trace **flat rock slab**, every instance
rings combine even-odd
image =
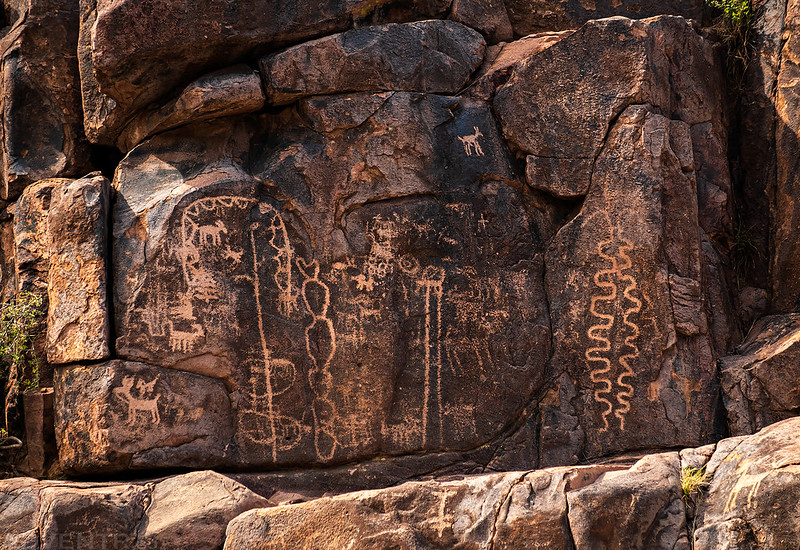
[[[47,217],[48,239],[50,244],[48,281],[47,350],[48,362],[55,364],[103,360],[109,358],[111,325],[108,307],[107,282],[107,263],[111,189],[109,180],[98,173],[53,188]]]
[[[308,42],[262,59],[260,65],[268,100],[273,104],[287,104],[306,96],[365,91],[410,91],[449,94],[454,94],[466,84],[470,76],[483,60],[485,41],[478,32],[453,21],[431,20],[413,23],[366,27]]]
[[[118,353],[123,357],[221,379],[230,394],[233,418],[215,437],[220,446],[230,445],[226,460],[241,466],[297,465],[342,461],[417,452],[472,449],[496,437],[530,399],[540,384],[550,342],[538,255],[543,249],[522,199],[509,156],[486,103],[440,96],[398,92],[308,99],[299,107],[304,119],[282,120],[280,130],[269,117],[230,120],[160,135],[133,150],[118,169],[114,236]],[[89,396],[75,393],[64,404],[81,402]],[[222,438],[233,430],[233,441]]]
[[[0,540],[4,548],[24,550],[57,550],[63,548],[124,548],[134,550],[157,548],[167,550],[191,548],[201,550],[217,550],[223,545],[225,528],[230,520],[247,510],[268,505],[267,501],[233,480],[214,472],[201,471],[147,483],[128,484],[39,481],[29,478],[17,478],[0,482]]]
[[[800,494],[800,443],[797,436],[800,425],[800,419],[795,418],[776,423],[753,435],[720,442],[709,464],[709,471],[713,468],[713,479],[706,495],[701,502],[695,525],[694,546],[695,550],[709,550],[721,548],[736,550],[742,549],[775,550],[798,547],[800,543],[800,523],[795,512]]]
[[[226,453],[225,443],[231,436],[231,403],[222,382],[193,374],[135,363],[116,360],[90,367],[64,367],[56,369],[54,376],[56,400],[56,435],[61,463],[67,471],[93,473],[125,469],[150,469],[158,467],[195,467],[214,466],[222,463]]]
[[[744,435],[753,433],[773,423],[797,415],[800,408],[800,389],[797,382],[800,377],[800,345],[800,313],[764,317],[754,326],[749,337],[737,350],[738,354],[720,359],[720,373],[730,429],[733,435]]]
[[[515,550],[522,548],[573,549],[573,539],[583,547],[670,549],[688,547],[683,505],[680,496],[678,454],[652,455],[633,466],[601,465],[465,477],[441,481],[413,482],[378,491],[366,491],[294,505],[249,511],[228,524],[225,549],[315,550],[399,548],[411,550],[445,549],[449,548]]]

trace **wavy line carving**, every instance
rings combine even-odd
[[[617,238],[612,228],[610,239],[598,243],[597,251],[604,264],[611,266],[594,273],[593,282],[604,293],[591,297],[590,312],[597,322],[588,328],[587,337],[596,344],[585,351],[585,357],[589,363],[597,365],[590,372],[590,379],[595,386],[594,399],[602,408],[601,415],[603,426],[600,431],[605,432],[610,427],[609,418],[613,414],[619,420],[620,430],[625,430],[625,418],[631,409],[631,400],[634,395],[634,386],[628,381],[636,376],[631,363],[641,355],[637,343],[641,330],[631,317],[641,312],[642,302],[636,297],[637,283],[628,272],[633,264],[629,254],[634,247],[628,239]],[[619,341],[620,335],[625,335],[619,350],[614,348],[613,339]],[[616,358],[618,350],[620,355]]]

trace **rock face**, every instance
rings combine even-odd
[[[225,549],[355,549],[403,548],[411,550],[456,548],[509,550],[524,548],[568,549],[573,547],[571,541],[580,548],[638,548],[661,549],[688,548],[684,510],[679,486],[680,463],[677,453],[650,456],[630,467],[615,465],[557,468],[525,473],[510,473],[470,477],[450,481],[414,482],[379,491],[366,491],[296,505],[249,511],[229,524]]]
[[[29,441],[16,458],[0,436],[0,466],[44,472],[48,447],[58,446],[57,473],[126,482],[58,483],[24,479],[0,483],[0,546],[43,550],[63,547],[447,549],[594,548],[797,548],[795,517],[785,520],[773,506],[796,503],[794,430],[800,410],[795,349],[800,321],[796,242],[797,6],[785,0],[753,0],[754,57],[740,79],[732,69],[702,0],[653,1],[533,0],[5,0],[0,11],[0,302],[26,290],[47,298],[47,330],[33,341],[47,391],[8,430],[13,437],[25,421]],[[136,475],[201,469],[236,472],[229,477],[206,472],[140,482]],[[709,488],[687,489],[689,467],[715,475]],[[45,424],[44,395],[53,396],[54,419]]]
[[[303,44],[262,59],[260,63],[268,99],[272,104],[288,104],[306,96],[365,91],[423,91],[433,93],[454,94],[466,84],[471,74],[483,61],[484,41],[478,33],[457,23],[448,21],[424,21],[419,23],[395,24],[358,29]]]
[[[49,256],[47,340],[48,361],[53,364],[103,360],[108,358],[110,353],[110,324],[108,307],[106,262],[110,189],[110,183],[102,175],[96,174],[59,186],[53,190],[48,215],[48,226],[50,247]]]
[[[235,0],[157,0],[144,5],[135,1],[101,0],[81,0],[81,37],[79,51],[87,134],[93,142],[111,145],[130,116],[205,72],[246,59],[252,52],[347,30],[352,21],[367,19],[377,10],[390,19],[408,20],[443,15],[449,6],[448,0],[421,0],[410,2],[391,0],[335,0],[322,4],[312,0],[302,0],[285,3],[257,0],[242,2]]]
[[[528,184],[559,197],[585,197],[578,214],[561,229],[550,244],[545,258],[555,349],[547,379],[558,381],[541,405],[541,457],[544,465],[576,462],[581,458],[672,442],[694,446],[713,439],[718,390],[715,356],[729,345],[727,332],[714,333],[712,306],[720,320],[727,318],[725,304],[713,303],[705,272],[712,261],[703,252],[705,210],[698,200],[697,180],[705,166],[696,162],[695,128],[710,131],[717,142],[726,143],[720,88],[711,45],[700,40],[683,19],[665,17],[643,23],[619,18],[593,22],[515,67],[509,82],[496,93],[495,102],[507,138],[526,155]],[[603,52],[603,56],[580,57],[583,50]],[[673,113],[675,120],[666,119],[660,112]]]
[[[214,550],[222,546],[226,524],[245,510],[267,505],[267,501],[234,481],[214,472],[195,472],[160,481],[144,484],[101,484],[39,481],[28,478],[0,482],[0,539],[3,548],[27,550],[54,550],[60,548],[126,548],[141,550],[149,548],[172,549],[190,548]]]
[[[440,96],[397,92],[311,99],[299,107],[308,122],[289,121],[280,132],[264,133],[271,120],[234,121],[160,136],[135,149],[118,169],[114,235],[118,353],[127,358],[220,378],[231,392],[235,410],[235,442],[240,464],[257,465],[336,461],[417,451],[473,448],[495,437],[539,388],[550,341],[541,281],[541,243],[528,215],[505,148],[486,104]],[[154,173],[159,173],[160,192],[150,188]],[[249,154],[247,167],[237,161]],[[438,160],[459,159],[452,165]]]
[[[800,407],[800,391],[797,382],[799,376],[797,355],[800,351],[797,341],[800,337],[800,314],[790,314],[764,317],[751,329],[751,334],[738,350],[738,355],[723,358],[720,363],[721,378],[730,429],[733,435],[751,434],[771,424],[796,415]]]
[[[3,137],[0,141],[0,167],[1,171],[0,198],[13,200],[18,197],[26,186],[46,178],[75,175],[87,169],[89,152],[83,133],[80,92],[76,54],[77,40],[78,0],[23,0],[6,3],[7,27],[0,42],[0,54],[2,61],[2,123]]]
[[[185,88],[176,99],[134,117],[120,138],[123,149],[138,143],[115,169],[111,274],[114,284],[115,354],[121,361],[66,369],[56,375],[60,396],[59,437],[63,461],[72,472],[185,466],[262,468],[340,463],[381,457],[494,449],[490,468],[506,469],[578,463],[581,459],[646,448],[711,442],[720,426],[716,364],[735,336],[718,245],[730,231],[730,180],[724,160],[727,140],[716,51],[680,17],[639,21],[617,18],[593,22],[573,33],[550,34],[495,48],[462,96],[437,95],[462,90],[486,53],[481,34],[450,20],[364,27],[298,45],[261,58],[265,96],[246,67],[210,74]],[[190,380],[212,405],[203,417],[185,389]],[[140,415],[156,424],[146,435],[135,429]],[[102,52],[100,14],[91,47]],[[235,115],[264,105],[264,96],[272,106],[267,112]],[[526,159],[525,175],[511,151]],[[405,43],[414,43],[407,57],[398,54]],[[603,51],[603,57],[586,58],[584,51]],[[575,201],[568,217],[561,201]]]

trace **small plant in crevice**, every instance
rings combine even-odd
[[[750,0],[706,0],[706,4],[719,13],[714,23],[714,27],[727,50],[727,70],[733,92],[738,96],[745,87],[745,74],[754,53],[753,41],[755,36],[754,25],[756,17]]]
[[[765,255],[761,248],[761,240],[754,226],[749,226],[740,221],[736,226],[733,237],[733,241],[730,252],[734,270],[736,276],[737,288],[741,288],[742,282],[747,280],[749,275],[755,272],[758,268],[759,264],[765,260]]]
[[[682,469],[681,474],[681,487],[684,501],[689,501],[696,502],[695,498],[699,496],[710,484],[710,475],[705,472],[705,467],[699,468],[695,468],[687,466]]]
[[[43,300],[42,296],[29,292],[21,292],[13,299],[0,305],[0,370],[5,376],[5,386],[4,427],[5,439],[10,439],[8,433],[10,429],[9,419],[11,411],[16,407],[20,391],[26,391],[39,388],[39,364],[33,348],[33,338],[41,323]]]
[[[688,531],[689,547],[693,548],[695,524],[695,519],[698,503],[700,498],[711,483],[711,477],[706,471],[705,467],[697,468],[687,466],[682,468],[680,480],[682,493],[682,498],[686,506],[686,516]]]

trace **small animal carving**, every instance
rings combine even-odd
[[[128,409],[126,423],[129,425],[134,425],[138,413],[145,413],[155,425],[160,423],[160,417],[158,409],[158,401],[161,396],[155,393],[155,389],[156,379],[148,383],[141,379],[131,376],[123,377],[122,386],[113,389],[112,392],[115,396],[127,404]]]
[[[214,246],[218,246],[221,245],[221,235],[227,235],[228,231],[221,220],[217,220],[214,225],[205,225],[198,228],[199,237],[201,244],[210,244]]]
[[[474,133],[471,135],[457,137],[462,143],[464,147],[466,156],[472,156],[473,152],[477,156],[483,156],[484,154],[478,138],[483,137],[483,135],[478,127],[474,125]]]
[[[202,326],[196,323],[191,324],[192,332],[177,330],[175,330],[171,322],[169,322],[170,331],[169,344],[172,351],[188,352],[191,348],[203,335],[203,331]]]

